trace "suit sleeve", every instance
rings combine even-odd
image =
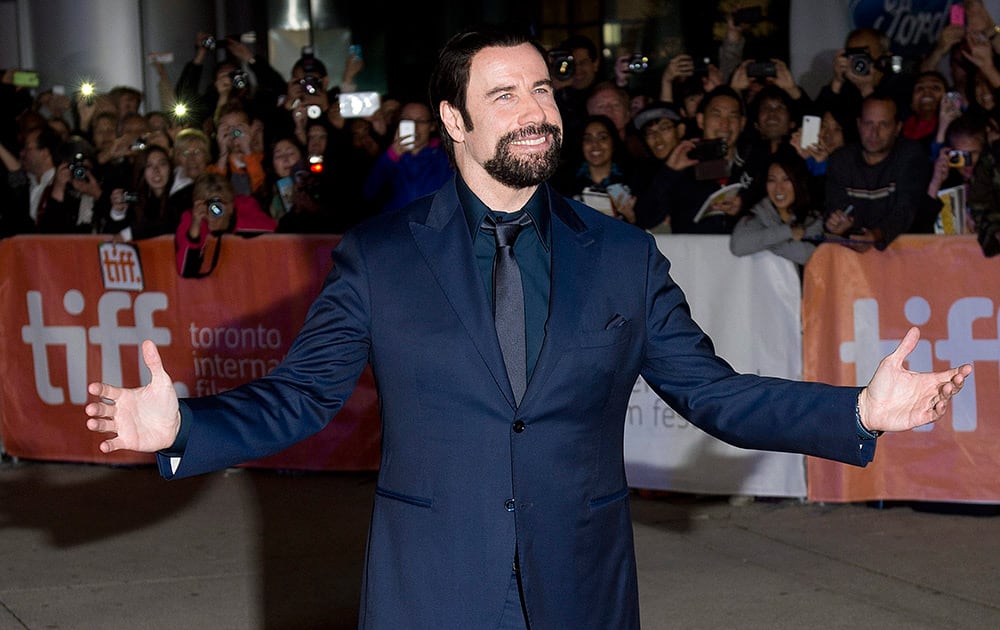
[[[691,423],[721,440],[741,448],[801,453],[862,466],[872,460],[875,440],[862,441],[858,435],[855,408],[859,388],[802,382],[737,373],[726,361],[716,355],[712,341],[693,320],[682,291],[669,276],[669,263],[656,248],[655,241],[650,237],[647,281],[646,344],[641,375],[658,396]]]
[[[184,400],[188,413],[183,418],[189,425],[186,445],[175,473],[166,477],[183,477],[219,469],[275,453],[321,430],[347,401],[368,360],[370,343],[370,307],[364,261],[359,241],[348,233],[333,252],[334,266],[320,294],[311,306],[305,322],[281,364],[266,376],[219,395]],[[161,472],[171,469],[164,454],[158,454]]]

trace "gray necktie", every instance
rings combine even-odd
[[[493,268],[494,319],[497,333],[515,400],[519,404],[526,388],[526,354],[524,297],[520,269],[513,252],[513,246],[522,228],[531,223],[531,215],[524,213],[513,221],[497,222],[487,213],[483,227],[494,234],[497,248]]]

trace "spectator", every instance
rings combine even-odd
[[[606,116],[594,115],[588,118],[584,127],[581,155],[558,177],[559,182],[555,187],[563,194],[576,199],[606,214],[635,223],[634,211],[635,199],[631,192],[631,182],[625,150],[613,121]]]
[[[578,155],[580,139],[582,135],[583,122],[588,114],[587,101],[596,82],[600,67],[600,59],[596,45],[589,37],[577,34],[569,37],[561,42],[558,47],[550,52],[571,55],[573,60],[573,73],[567,80],[559,82],[557,78],[555,97],[563,121],[564,133],[563,156],[573,156]]]
[[[275,231],[276,222],[262,210],[256,200],[248,195],[236,195],[229,180],[220,174],[205,173],[195,181],[193,193],[194,207],[183,212],[175,234],[175,243],[177,270],[182,277],[194,278],[207,276],[213,271],[219,260],[222,236],[228,234],[251,235]]]
[[[205,172],[211,158],[211,143],[207,135],[199,129],[187,128],[179,131],[175,139],[175,147],[173,155],[175,166],[172,184],[169,192],[171,206],[183,209],[191,208],[193,204],[193,198],[192,194],[194,181]]]
[[[735,225],[730,242],[730,249],[734,255],[742,256],[765,250],[769,250],[802,266],[808,261],[816,247],[816,241],[823,235],[823,224],[820,212],[811,203],[808,185],[808,172],[802,159],[790,151],[781,151],[772,155],[768,163],[764,188],[766,193]]]
[[[969,192],[969,207],[977,235],[978,241],[985,256],[992,257],[1000,253],[1000,146],[994,141],[983,154],[972,174]]]
[[[923,233],[944,233],[941,214],[943,205],[939,195],[941,191],[956,187],[960,187],[971,190],[973,175],[980,160],[989,153],[985,120],[981,115],[969,113],[960,116],[951,122],[947,127],[942,145],[934,163],[932,174],[927,189],[927,203],[915,219],[912,231]],[[965,214],[968,220],[966,225],[953,226],[954,233],[975,232],[975,223],[970,209],[972,198],[962,195],[966,200],[966,208],[962,208],[960,214]]]
[[[231,103],[221,109],[216,133],[217,161],[206,168],[208,172],[224,175],[231,181],[235,195],[252,195],[258,198],[266,197],[266,179],[263,167],[263,154],[252,150],[250,130],[251,121],[248,113],[239,104]]]
[[[270,159],[268,163],[272,194],[271,200],[267,208],[268,214],[278,221],[292,208],[294,201],[295,176],[297,168],[300,172],[305,168],[306,152],[299,142],[292,135],[276,140],[269,153]]]
[[[649,153],[647,148],[641,139],[630,126],[630,99],[627,91],[609,81],[600,83],[594,86],[586,103],[586,111],[588,116],[603,115],[610,119],[615,125],[616,132],[623,143],[630,158],[637,159],[648,157]]]
[[[96,207],[103,196],[101,185],[94,173],[94,148],[82,138],[75,136],[60,146],[58,152],[58,164],[43,212],[38,215],[38,232],[67,234],[92,232]]]
[[[55,132],[46,125],[42,128],[30,131],[26,134],[20,156],[20,162],[27,177],[19,188],[24,193],[19,195],[20,201],[27,209],[28,215],[33,225],[38,225],[40,216],[44,214],[51,191],[51,185],[56,173],[56,157],[61,144]]]
[[[393,144],[383,154],[375,164],[365,183],[364,194],[366,201],[381,212],[386,212],[400,208],[415,199],[434,192],[452,177],[453,171],[446,152],[437,134],[436,124],[428,105],[418,102],[410,102],[403,106],[400,126],[406,121],[412,121],[414,130],[411,142],[401,138],[398,125]]]
[[[911,90],[905,77],[898,77],[893,74],[890,67],[891,55],[890,40],[885,34],[873,28],[862,27],[851,31],[845,40],[845,47],[838,51],[833,60],[833,76],[830,82],[822,88],[816,99],[818,105],[825,108],[831,105],[845,109],[855,115],[860,109],[862,100],[876,91],[893,99],[898,111],[902,112],[909,106]]]
[[[665,162],[669,155],[685,135],[686,124],[677,109],[671,102],[658,101],[650,104],[635,115],[632,120],[633,125],[645,142],[649,151],[653,158],[660,162]]]
[[[695,218],[706,201],[715,197],[721,188],[731,185],[748,184],[742,180],[742,160],[736,151],[737,139],[742,132],[745,122],[744,104],[739,95],[729,86],[720,86],[705,96],[700,103],[696,121],[703,134],[700,140],[685,139],[679,143],[668,157],[663,167],[655,171],[648,184],[639,191],[635,208],[637,225],[645,229],[666,230],[668,225],[673,233],[730,233],[743,204],[739,195],[727,195],[709,202],[713,215],[695,223]],[[702,151],[710,147],[718,150],[703,156]],[[695,152],[696,145],[702,146]]]
[[[874,94],[864,99],[858,124],[860,143],[844,146],[830,157],[827,169],[825,228],[831,235],[846,239],[845,244],[861,252],[873,246],[882,251],[900,234],[909,230],[923,201],[929,179],[929,166],[926,154],[916,142],[899,137],[902,126],[893,99]]]
[[[116,188],[111,191],[109,219],[100,231],[107,233],[117,234],[124,240],[133,241],[174,233],[178,224],[180,214],[185,208],[175,206],[180,198],[170,196],[173,176],[173,166],[167,149],[158,145],[150,145],[138,155],[135,163],[132,181],[128,189]]]
[[[809,191],[814,207],[825,208],[825,191],[826,173],[829,156],[845,144],[857,142],[857,122],[843,109],[835,109],[836,103],[828,103],[827,108],[818,112],[821,121],[817,143],[804,148],[801,145],[802,129],[797,129],[790,138],[790,144],[806,162],[810,177]]]
[[[904,122],[901,133],[904,138],[921,142],[930,158],[931,145],[937,131],[940,110],[948,85],[945,77],[938,72],[933,70],[921,72],[914,83],[910,107],[911,113]]]

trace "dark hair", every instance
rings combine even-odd
[[[139,193],[139,201],[132,207],[135,215],[134,221],[135,225],[142,225],[146,223],[173,222],[174,217],[168,216],[168,200],[174,177],[173,162],[168,149],[159,145],[151,144],[136,155],[133,166],[131,191]],[[154,198],[154,193],[145,179],[145,170],[150,157],[153,153],[161,153],[167,158],[169,166],[169,175],[163,191],[159,198]]]
[[[767,84],[759,90],[753,98],[748,107],[748,117],[751,121],[756,122],[759,115],[761,105],[764,100],[781,101],[788,111],[790,118],[794,123],[798,113],[798,109],[795,103],[789,94],[782,88],[774,84]]]
[[[725,96],[734,99],[738,104],[740,116],[746,116],[746,107],[743,99],[735,89],[727,85],[720,85],[705,94],[698,106],[697,113],[704,114],[710,101],[716,98]]]
[[[467,92],[472,59],[481,50],[488,47],[515,47],[527,43],[533,44],[544,60],[547,53],[541,45],[520,29],[511,29],[493,26],[486,26],[460,32],[449,39],[439,54],[437,63],[432,72],[429,83],[429,99],[432,112],[441,130],[441,140],[450,157],[454,160],[454,149],[452,140],[440,118],[440,104],[446,101],[461,113],[466,129],[473,130],[473,125],[467,109]]]
[[[954,119],[948,126],[946,130],[946,144],[953,145],[954,138],[961,137],[976,139],[981,141],[985,149],[988,145],[987,126],[987,121],[985,117],[979,114],[967,112]]]
[[[837,101],[831,100],[815,113],[821,118],[828,113],[838,124],[841,128],[845,144],[851,144],[859,140],[856,118],[850,107],[842,105]]]
[[[580,127],[580,134],[581,158],[585,163],[586,159],[582,154],[582,139],[587,127],[592,123],[597,123],[604,127],[611,137],[612,145],[612,162],[621,166],[626,155],[626,148],[613,121],[608,116],[598,114],[596,115],[588,115],[583,121]]]
[[[901,109],[896,100],[886,93],[875,91],[862,99],[861,105],[858,110],[858,117],[863,116],[863,112],[866,105],[871,102],[876,102],[892,103],[894,110],[894,119],[897,123],[902,121],[901,114]]]
[[[812,204],[809,188],[809,173],[806,163],[792,148],[786,146],[771,155],[761,176],[762,184],[762,197],[766,195],[766,188],[767,175],[772,165],[777,165],[789,177],[792,183],[795,198],[790,208],[799,223],[804,223],[810,212]]]
[[[596,44],[587,36],[578,34],[574,34],[562,41],[558,47],[559,50],[570,52],[576,49],[584,49],[587,51],[591,61],[595,61],[599,60],[597,48]]]

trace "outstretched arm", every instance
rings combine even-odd
[[[859,395],[858,408],[862,423],[871,432],[892,431],[904,431],[936,421],[946,413],[950,399],[961,390],[966,377],[972,372],[972,366],[968,364],[940,372],[928,373],[913,372],[903,368],[903,362],[916,346],[920,336],[919,329],[913,327],[907,333],[897,348],[882,360],[868,385]]]
[[[99,400],[90,403],[84,408],[88,418],[86,425],[89,430],[100,433],[113,433],[118,434],[100,443],[101,451],[107,453],[122,449],[144,452],[154,452],[168,448],[174,443],[180,427],[180,416],[177,396],[170,378],[164,370],[158,351],[154,343],[147,340],[142,343],[143,358],[152,375],[150,383],[143,387],[128,389],[113,386],[103,383],[91,383],[87,390]]]

